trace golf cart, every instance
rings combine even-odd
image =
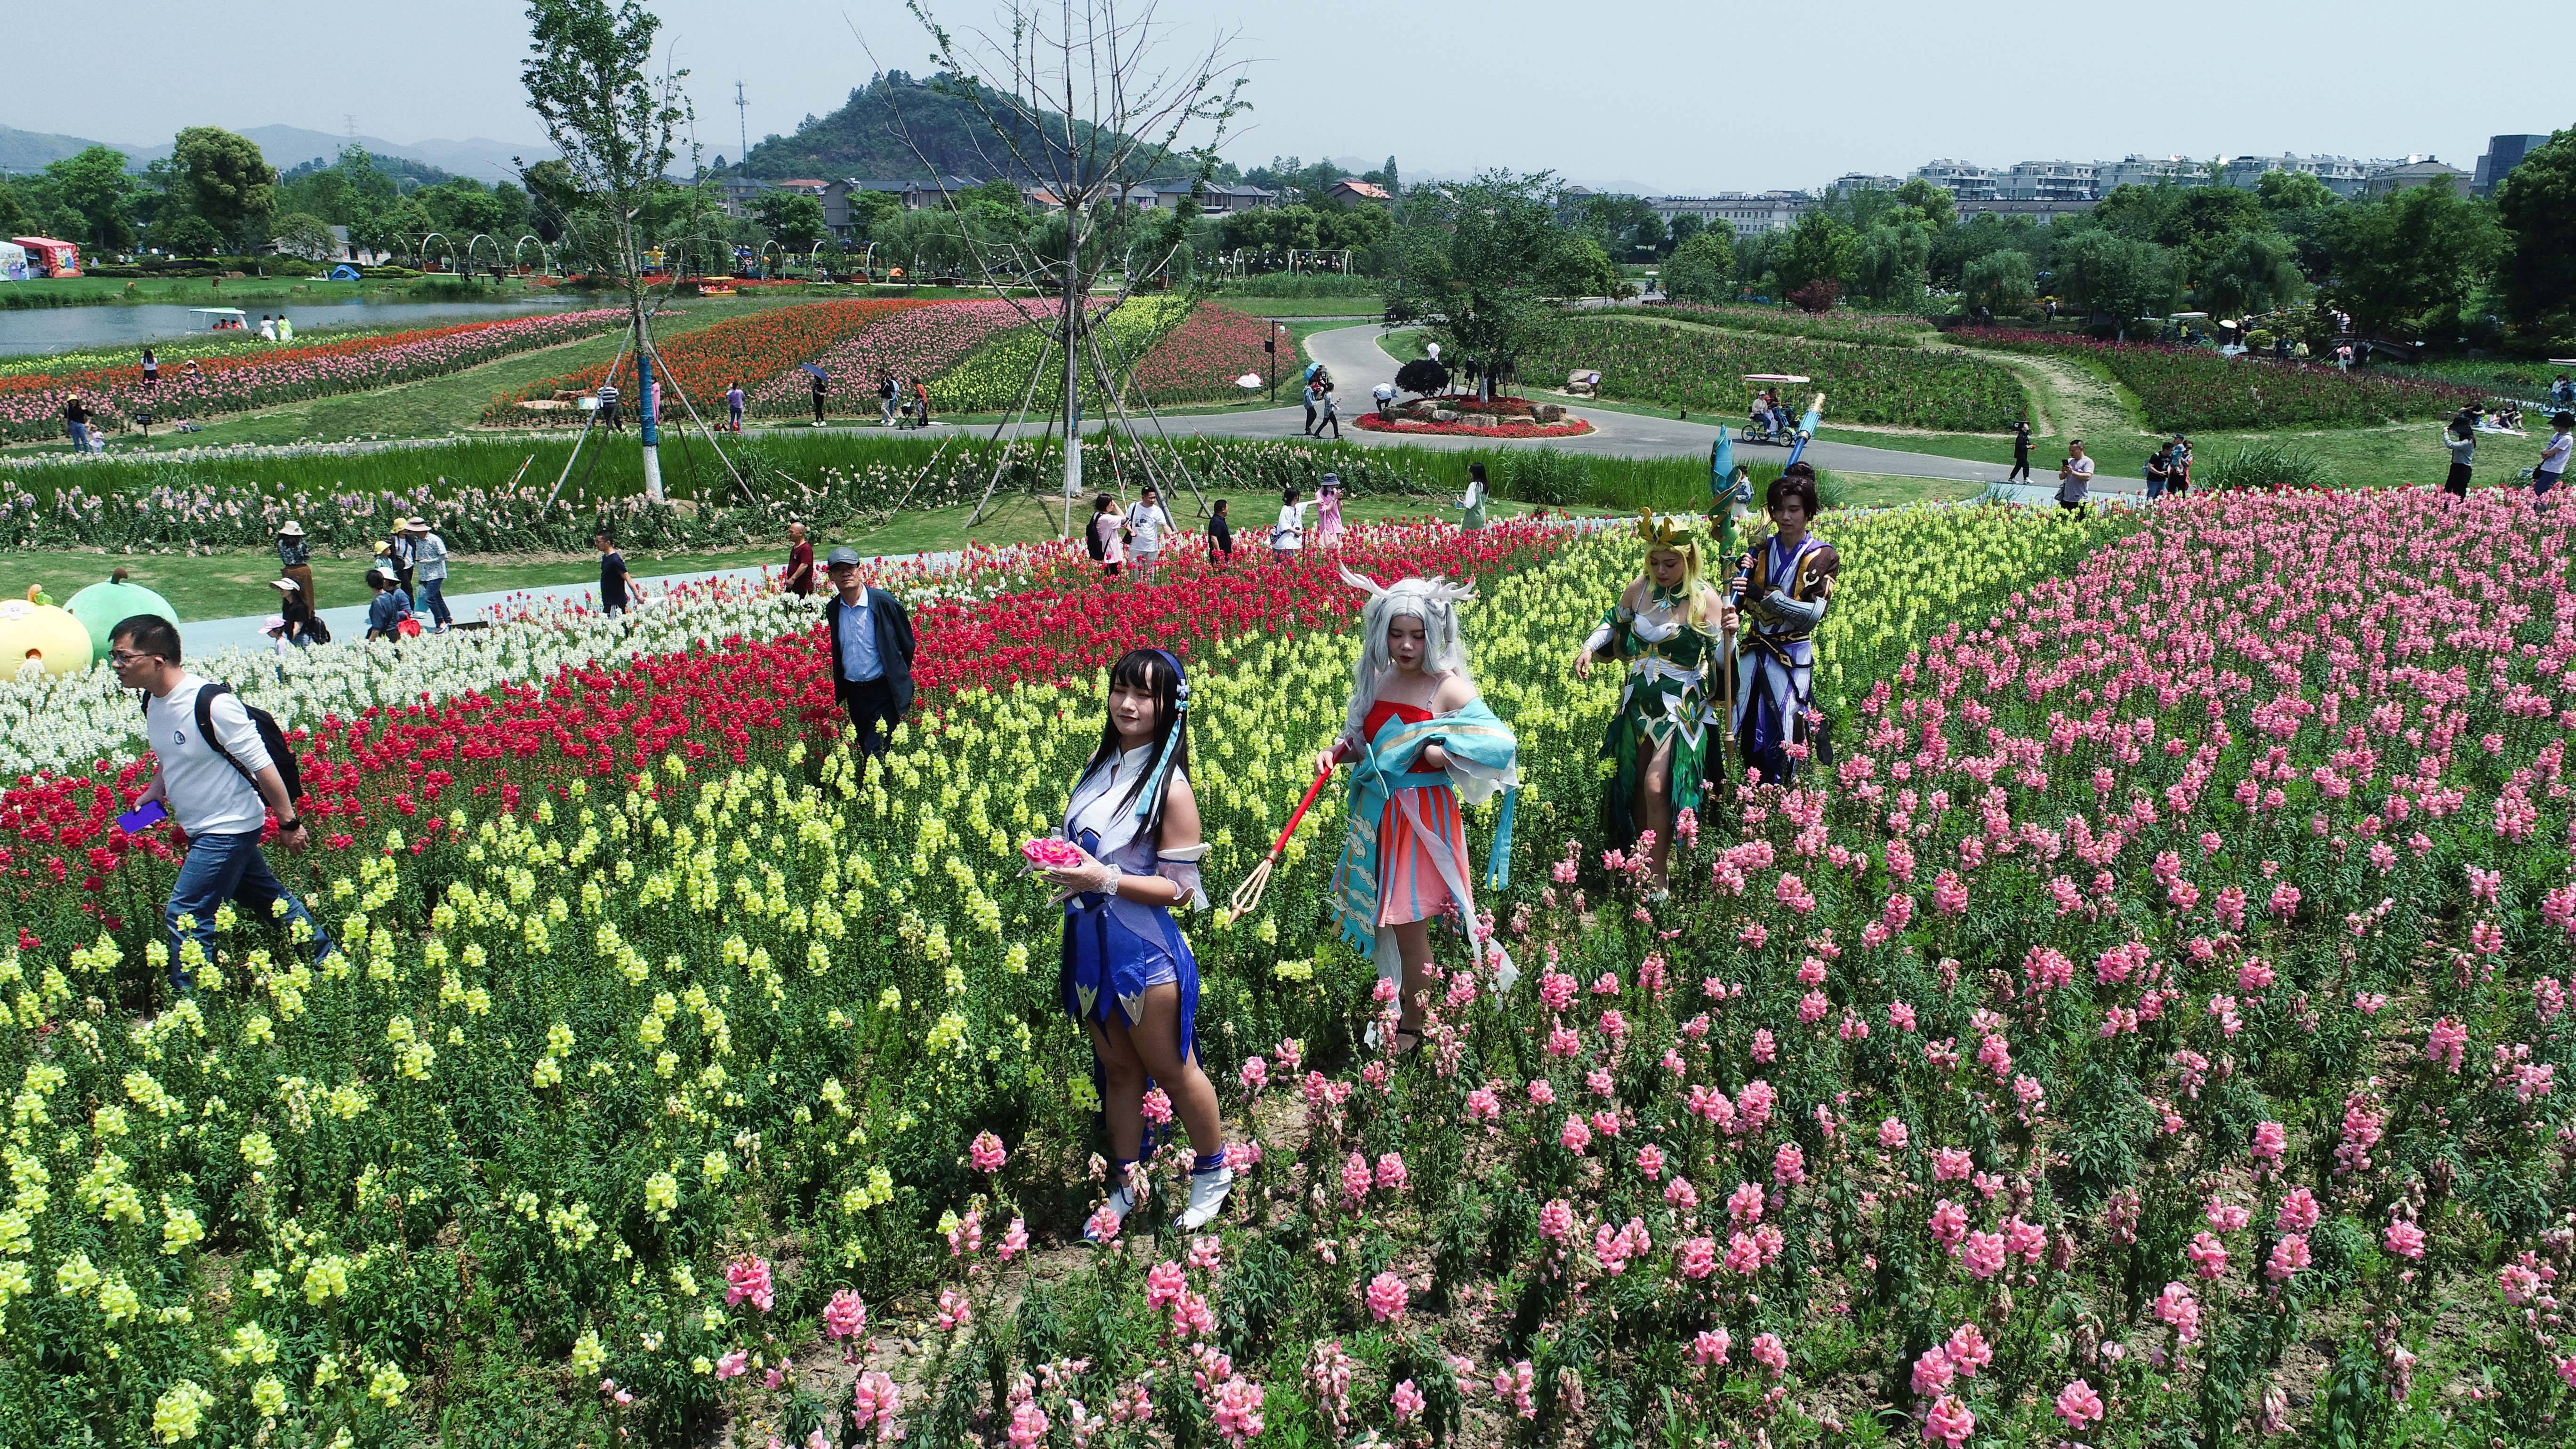
[[[1783,374],[1750,374],[1742,376],[1750,395],[1747,423],[1742,441],[1787,446],[1794,441],[1797,423],[1788,400],[1777,396],[1782,388],[1801,386],[1812,381],[1808,376]],[[1765,403],[1766,391],[1778,399],[1775,403]]]

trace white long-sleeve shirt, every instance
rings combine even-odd
[[[1293,551],[1302,549],[1304,526],[1303,519],[1306,503],[1283,504],[1271,534],[1271,544],[1274,549],[1282,551]]]

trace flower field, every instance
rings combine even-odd
[[[1983,358],[1885,346],[1862,347],[1790,337],[1754,339],[1706,329],[1599,317],[1572,317],[1558,324],[1547,344],[1519,366],[1523,379],[1560,378],[1575,367],[1600,369],[1603,396],[1740,416],[1748,404],[1743,374],[1783,372],[1809,376],[1829,397],[1829,415],[1847,421],[1962,431],[2008,431],[2028,406],[2021,386],[2008,370]],[[1804,406],[1804,396],[1782,399],[1794,411]]]
[[[1266,375],[1270,356],[1262,348],[1274,325],[1269,319],[1250,317],[1214,302],[1202,302],[1137,360],[1129,373],[1139,391],[1156,404],[1242,401],[1247,392],[1236,381],[1244,375]]]
[[[2576,904],[2563,769],[2576,638],[2564,517],[2418,494],[2200,499],[2100,520],[1995,508],[1827,516],[1845,583],[1819,641],[1836,758],[1801,792],[1757,791],[1684,823],[1667,902],[1595,834],[1599,740],[1619,683],[1569,677],[1571,647],[1637,562],[1627,537],[1361,529],[1341,559],[1215,569],[1175,559],[1155,585],[1105,584],[1068,554],[986,560],[953,584],[914,580],[926,706],[873,773],[836,743],[814,635],[755,599],[686,601],[627,651],[561,615],[447,694],[390,648],[358,649],[298,718],[320,848],[291,871],[348,953],[312,968],[266,926],[228,920],[193,1000],[161,1003],[149,927],[170,875],[169,842],[105,826],[142,779],[124,764],[25,781],[0,801],[0,1075],[13,1091],[0,1255],[0,1440],[382,1444],[427,1437],[647,1443],[1376,1444],[2343,1444],[2560,1442],[2576,1370],[2554,1285],[2570,1267],[2567,971]],[[1053,1006],[1055,915],[1017,863],[1098,735],[1106,661],[1151,638],[1192,660],[1194,770],[1220,895],[1263,850],[1341,711],[1354,641],[1334,564],[1474,577],[1473,667],[1523,748],[1513,880],[1473,925],[1520,967],[1510,992],[1450,937],[1429,1041],[1394,1061],[1360,1045],[1373,976],[1321,919],[1339,798],[1324,799],[1253,916],[1186,921],[1206,979],[1199,1033],[1243,1177],[1216,1231],[1179,1238],[1158,1195],[1106,1253],[1063,1247],[1098,1197],[1087,1051]]]
[[[611,308],[418,330],[350,336],[328,342],[203,357],[193,378],[178,363],[164,366],[158,388],[147,395],[138,368],[115,367],[0,375],[0,442],[34,441],[65,436],[62,409],[69,392],[78,390],[100,426],[120,430],[147,401],[158,419],[195,418],[390,386],[473,367],[510,355],[592,336],[619,326],[625,313]]]
[[[995,333],[1020,325],[1044,303],[991,300],[939,303],[913,307],[883,319],[811,359],[831,376],[827,412],[874,416],[880,409],[874,386],[881,371],[890,369],[902,384],[915,377],[934,378],[944,373]],[[811,416],[810,381],[805,373],[792,368],[747,390],[746,412],[764,418]]]
[[[753,384],[776,378],[898,313],[938,304],[913,299],[851,299],[772,308],[689,331],[655,343],[664,364],[702,416],[723,413],[723,394],[737,382]],[[584,414],[569,410],[554,414],[531,414],[516,407],[523,400],[548,398],[560,391],[596,392],[612,364],[605,361],[497,396],[484,416],[487,425],[581,427]],[[633,409],[632,358],[622,361],[619,383]],[[656,383],[665,417],[684,416],[682,406]]]
[[[1509,439],[1538,439],[1580,436],[1594,431],[1593,425],[1583,419],[1569,415],[1559,422],[1550,424],[1527,420],[1499,420],[1477,427],[1463,421],[1444,423],[1400,417],[1382,422],[1374,411],[1357,413],[1350,420],[1353,427],[1367,431],[1406,434],[1487,437]]]
[[[2150,429],[2192,431],[2304,425],[2369,426],[2403,418],[2433,418],[2492,395],[2492,389],[2432,376],[2411,376],[2387,368],[2346,373],[2327,365],[2223,357],[2213,350],[2148,343],[2113,343],[2017,329],[1960,329],[1953,337],[1983,346],[2088,359],[2102,367],[2137,396]]]
[[[1813,315],[1796,309],[1736,304],[1709,305],[1661,301],[1649,304],[1648,315],[1673,317],[1731,329],[1870,345],[1912,348],[1931,330],[1920,317],[1862,313],[1845,310]]]
[[[934,409],[940,413],[1001,413],[1018,407],[1044,343],[1043,327],[1024,327],[998,335],[930,385]],[[1159,340],[1189,320],[1189,302],[1184,296],[1135,296],[1104,312],[1093,325],[1105,333],[1103,353],[1112,369],[1147,356]],[[1085,407],[1096,411],[1106,406],[1085,362]],[[1044,383],[1035,405],[1042,413],[1046,406]]]

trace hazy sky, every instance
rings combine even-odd
[[[1803,5],[1624,0],[1589,5],[1502,0],[1466,7],[1329,0],[1270,6],[1165,0],[1177,43],[1235,28],[1257,110],[1227,156],[1248,165],[1278,154],[1379,158],[1392,151],[1412,175],[1506,165],[1675,192],[1813,186],[1847,170],[1898,174],[1937,156],[1977,161],[2293,151],[2375,156],[2430,152],[2466,169],[2493,132],[2544,132],[2576,121],[2576,103],[2551,103],[2540,51],[2429,32],[2424,7],[2390,0],[1949,0],[1819,0]],[[516,75],[525,44],[524,0],[450,0],[441,6],[336,12],[131,0],[112,27],[31,22],[12,28],[0,124],[130,143],[164,140],[183,124],[296,125],[410,142],[430,138],[537,139]],[[746,82],[752,139],[833,109],[877,63],[920,72],[929,44],[895,0],[789,5],[656,0],[679,64],[689,67],[707,155],[739,151],[732,82]],[[956,0],[940,10],[953,29],[989,20],[990,0]]]

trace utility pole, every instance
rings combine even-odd
[[[740,150],[737,157],[737,171],[747,175],[746,165],[748,152],[747,125],[747,100],[744,93],[744,83],[738,79],[736,86],[737,96],[738,123],[740,127]]]

